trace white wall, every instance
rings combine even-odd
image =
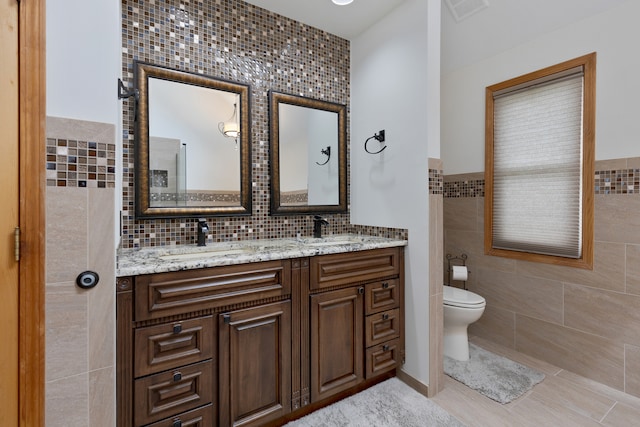
[[[48,0],[46,11],[46,53],[47,115],[113,124],[119,123],[120,104],[116,96],[116,85],[120,72],[120,3],[109,0],[78,1],[74,0]]]
[[[640,156],[640,145],[637,141],[637,136],[640,132],[640,104],[636,101],[640,93],[640,80],[637,76],[640,65],[640,57],[637,53],[637,42],[640,38],[640,27],[637,23],[637,18],[640,14],[640,2],[631,0],[616,8],[541,36],[532,41],[442,76],[442,156],[445,174],[454,174],[484,171],[484,99],[486,86],[592,52],[597,52],[596,123],[596,160]]]
[[[407,0],[390,14],[351,42],[351,222],[355,224],[404,228],[409,229],[409,245],[406,252],[406,339],[407,359],[404,369],[413,377],[428,385],[429,294],[428,289],[428,157],[439,158],[439,74],[440,0]],[[387,147],[383,153],[376,155],[366,154],[363,148],[365,139],[384,129]],[[370,150],[378,150],[382,146],[375,139],[369,143]]]

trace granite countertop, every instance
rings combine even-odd
[[[116,276],[121,277],[229,265],[339,253],[350,252],[389,247],[406,246],[408,241],[363,235],[344,234],[317,238],[268,239],[218,243],[211,243],[203,247],[192,245],[168,246],[118,250]]]

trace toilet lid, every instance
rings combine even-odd
[[[461,307],[476,308],[484,306],[486,302],[484,298],[470,291],[445,285],[443,287],[443,296],[444,304]]]

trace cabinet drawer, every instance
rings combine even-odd
[[[400,309],[387,310],[389,311],[374,314],[366,317],[365,324],[365,346],[368,347],[382,343],[391,339],[399,337],[400,333]]]
[[[134,421],[136,426],[145,425],[200,406],[211,403],[214,389],[212,362],[207,361],[135,380],[134,389]]]
[[[399,292],[398,279],[389,279],[367,284],[365,292],[365,309],[367,315],[394,308],[399,307]]]
[[[213,426],[213,405],[207,405],[207,406],[191,411],[189,411],[149,425],[148,427],[209,427]]]
[[[368,379],[383,373],[394,369],[399,366],[400,358],[400,352],[399,339],[395,339],[379,345],[366,349],[366,378]]]
[[[398,275],[400,267],[400,253],[398,248],[384,248],[373,250],[317,256],[311,258],[310,267],[310,289],[312,290],[379,279]]]
[[[138,276],[135,283],[135,321],[151,319],[261,299],[289,295],[291,291],[289,260],[281,260],[249,264],[218,267],[196,270],[162,273]]]
[[[134,377],[140,377],[212,358],[215,340],[215,330],[212,316],[205,317],[135,329]]]

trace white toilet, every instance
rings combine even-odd
[[[445,285],[443,287],[443,295],[444,307],[443,311],[444,323],[444,355],[460,361],[465,361],[469,359],[469,351],[467,330],[468,325],[478,320],[482,315],[486,306],[486,302],[484,298],[470,291]]]

